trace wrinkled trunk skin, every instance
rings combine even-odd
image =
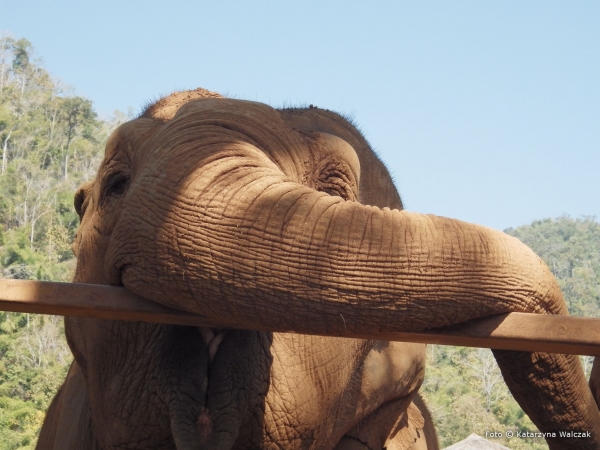
[[[600,448],[598,431],[600,424],[597,420],[598,410],[589,390],[585,388],[586,380],[578,357],[573,355],[516,352],[497,350],[492,350],[499,365],[505,381],[511,392],[524,411],[534,422],[541,431],[556,432],[556,438],[545,438],[551,449],[587,449]],[[592,439],[560,438],[558,431],[565,431],[566,426],[571,431],[592,433]],[[548,398],[553,398],[552,403],[544,400]]]

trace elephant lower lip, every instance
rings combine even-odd
[[[198,429],[200,437],[200,442],[205,445],[208,443],[210,435],[211,435],[213,426],[212,420],[210,417],[208,409],[206,407],[202,407],[197,422]]]

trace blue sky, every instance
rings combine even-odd
[[[407,209],[462,219],[500,229],[517,226],[546,217],[600,215],[600,1],[501,1],[277,2],[271,1],[242,2],[60,1],[0,0],[0,29],[30,40],[49,71],[93,101],[99,113],[106,115],[116,109],[138,111],[145,102],[173,90],[202,87],[232,96],[264,102],[274,106],[311,104],[352,115],[393,174]]]

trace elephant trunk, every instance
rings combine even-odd
[[[517,240],[495,230],[441,217],[366,206],[316,191],[290,180],[265,152],[248,143],[213,130],[190,146],[182,136],[170,151],[169,160],[188,161],[190,169],[181,179],[145,177],[130,187],[130,199],[110,241],[106,267],[113,283],[122,282],[128,289],[161,303],[211,317],[234,328],[376,338],[379,332],[422,330],[461,322],[474,318],[513,311],[549,314],[567,314],[561,292],[547,267],[531,250]],[[509,384],[521,405],[534,404],[527,412],[542,431],[590,431],[595,435],[579,448],[600,448],[600,416],[575,357],[543,354],[523,355],[515,365],[505,353],[495,352]],[[153,199],[142,194],[151,190],[157,193]],[[553,449],[563,448],[560,443],[549,441]]]
[[[378,331],[414,331],[453,324],[474,318],[513,311],[566,314],[566,307],[554,278],[540,258],[518,240],[495,230],[443,217],[362,205],[320,192],[291,181],[255,146],[233,142],[226,152],[218,145],[200,166],[175,183],[169,179],[142,179],[134,188],[112,237],[104,264],[112,284],[120,284],[164,304],[217,318],[233,327],[330,335],[360,336]],[[153,198],[142,194],[152,188],[156,193]]]

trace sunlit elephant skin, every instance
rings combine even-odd
[[[259,103],[225,99],[203,90],[177,93],[150,106],[141,117],[119,128],[110,138],[97,178],[77,191],[75,204],[82,221],[73,247],[78,259],[75,281],[119,285],[162,304],[205,315],[227,325],[225,329],[204,329],[71,318],[66,320],[67,339],[77,362],[51,407],[37,448],[168,449],[396,449],[437,447],[416,394],[424,375],[424,346],[355,339],[396,330],[421,330],[508,311],[567,314],[557,283],[541,260],[520,242],[497,231],[449,219],[406,212],[388,174],[357,130],[341,116],[316,108],[278,111]],[[600,449],[600,416],[577,357],[495,351],[506,382],[519,403],[542,431],[590,431],[593,438],[580,440],[548,439],[551,449]],[[90,411],[77,419],[82,430],[67,440],[57,432],[73,421],[72,410]],[[280,333],[291,330],[304,334]]]

